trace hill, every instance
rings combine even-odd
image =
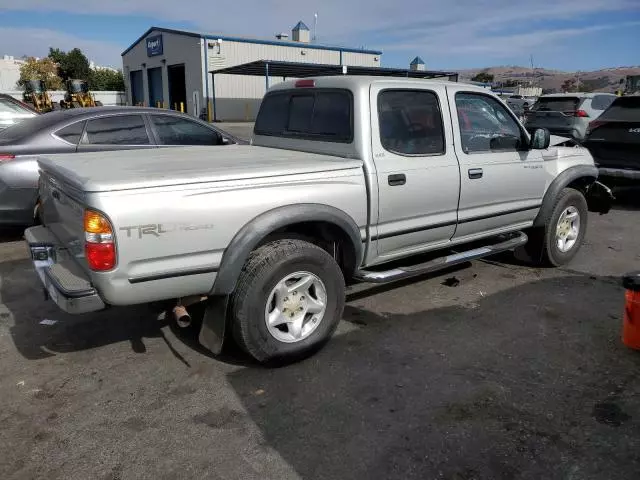
[[[463,70],[459,71],[461,81],[468,80],[480,72],[485,72],[494,75],[494,81],[499,82],[514,81],[519,83],[540,86],[546,91],[553,92],[561,92],[561,86],[567,79],[580,79],[581,91],[591,91],[614,92],[619,86],[619,82],[627,75],[640,75],[640,66],[611,68],[593,71],[568,72],[541,68],[532,69],[527,67],[515,66],[499,66],[486,68]]]

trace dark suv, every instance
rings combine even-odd
[[[590,123],[584,144],[589,150],[599,168],[600,176],[636,181],[640,180],[640,96],[618,97],[605,112],[596,120]]]

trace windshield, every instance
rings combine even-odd
[[[87,82],[80,80],[73,80],[69,82],[69,90],[73,93],[88,93],[88,90],[89,91]]]
[[[44,90],[44,82],[40,80],[29,80],[27,83],[27,90],[32,91],[36,93],[42,93]]]
[[[5,98],[0,98],[0,113],[14,113],[34,115],[36,114],[33,111],[23,106],[18,103]]]

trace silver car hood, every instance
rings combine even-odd
[[[96,192],[188,184],[248,179],[361,168],[363,161],[318,154],[247,145],[231,145],[227,146],[159,148],[78,154],[60,155],[39,158],[38,162],[41,170],[65,181],[86,192]]]

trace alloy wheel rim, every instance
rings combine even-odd
[[[268,296],[265,308],[265,321],[268,331],[276,340],[286,343],[296,343],[308,338],[318,327],[322,321],[326,312],[327,296],[325,284],[315,275],[305,271],[300,271],[288,275],[279,281]]]

